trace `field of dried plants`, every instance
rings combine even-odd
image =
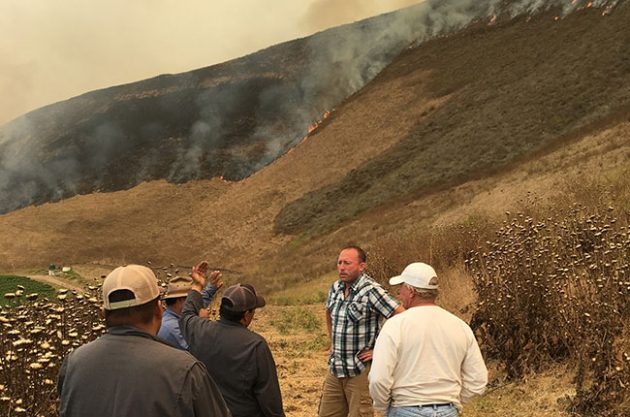
[[[630,176],[623,171],[604,180],[570,182],[549,205],[523,203],[521,211],[505,214],[502,219],[474,215],[462,222],[381,241],[369,253],[370,274],[383,283],[411,261],[423,260],[435,265],[441,279],[440,304],[472,324],[491,370],[491,386],[488,394],[466,407],[463,416],[529,416],[534,409],[540,416],[629,416],[630,351],[628,294],[630,290]],[[0,416],[55,416],[57,403],[55,381],[61,360],[68,351],[101,335],[105,328],[98,316],[98,286],[88,286],[83,294],[58,288],[54,293],[33,294],[29,288],[3,288],[9,305],[0,308]],[[257,312],[252,328],[267,338],[276,359],[287,415],[297,417],[315,416],[322,382],[326,371],[327,339],[324,326],[323,306],[326,290],[336,276],[330,273],[267,295],[270,304]],[[165,280],[165,271],[156,271]]]
[[[504,220],[479,216],[472,217],[464,222],[383,242],[375,250],[374,275],[383,282],[407,263],[419,258],[427,260],[443,271],[456,271],[455,276],[468,277],[454,284],[450,278],[445,292],[446,306],[469,321],[475,331],[485,356],[498,369],[496,382],[526,380],[559,364],[567,364],[573,368],[571,393],[563,401],[566,415],[620,416],[630,414],[630,327],[630,311],[628,301],[630,286],[630,183],[627,170],[591,180],[581,178],[567,183],[554,199],[546,204],[523,204],[522,210],[513,214],[506,211]],[[450,289],[460,305],[448,299]],[[472,293],[473,297],[461,304],[462,297]]]

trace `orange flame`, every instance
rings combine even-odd
[[[318,128],[324,120],[325,120],[330,116],[330,112],[329,111],[325,111],[320,119],[316,121],[307,128],[307,136]]]

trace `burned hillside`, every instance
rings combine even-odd
[[[177,75],[162,75],[152,79],[96,91],[36,110],[0,127],[0,214],[29,205],[64,199],[74,195],[128,189],[146,181],[162,179],[177,183],[197,179],[220,177],[230,180],[240,180],[259,170],[295,146],[308,133],[308,127],[362,88],[378,74],[405,48],[451,32],[478,20],[502,22],[521,15],[529,16],[551,8],[560,17],[587,6],[601,7],[598,12],[611,10],[619,2],[615,0],[584,1],[490,0],[427,0],[413,7],[322,32],[306,38],[284,43],[233,61]]]

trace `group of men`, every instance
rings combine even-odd
[[[108,330],[107,334],[69,354],[61,366],[58,383],[61,416],[196,416],[273,417],[285,415],[273,356],[264,338],[249,329],[257,309],[265,306],[265,301],[250,284],[238,284],[228,287],[222,294],[218,320],[209,320],[205,310],[222,285],[220,271],[209,272],[207,261],[192,267],[191,277],[172,278],[165,296],[160,293],[155,274],[147,267],[132,265],[117,268],[108,275],[103,284],[103,312]],[[391,417],[439,415],[446,417],[457,416],[463,402],[485,391],[487,372],[474,335],[466,323],[436,305],[438,282],[434,269],[423,263],[410,264],[399,276],[390,279],[390,285],[400,285],[399,296],[402,305],[366,273],[366,254],[359,246],[348,246],[340,252],[337,263],[339,278],[330,288],[326,305],[326,321],[331,342],[329,362],[318,413],[319,417],[372,416],[375,408]]]

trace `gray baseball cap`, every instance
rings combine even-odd
[[[265,299],[261,296],[257,295],[253,286],[248,284],[239,284],[241,283],[230,286],[223,293],[223,299],[227,299],[231,304],[229,310],[237,312],[242,312],[265,306]]]

